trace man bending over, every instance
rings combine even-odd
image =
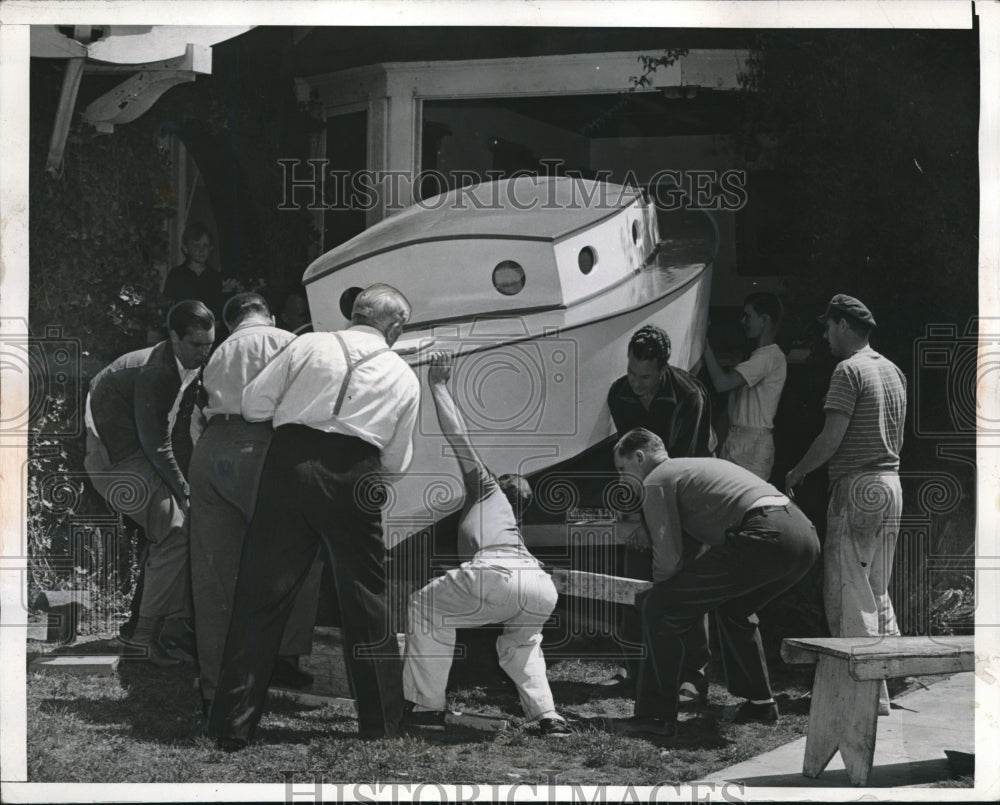
[[[543,735],[562,736],[570,732],[554,705],[541,646],[541,629],[557,603],[557,593],[551,579],[523,544],[518,524],[533,495],[527,481],[519,475],[492,476],[472,447],[464,423],[447,385],[452,369],[451,353],[436,353],[431,356],[428,380],[441,429],[459,463],[467,495],[458,530],[458,554],[467,561],[419,590],[410,598],[403,681],[407,712],[404,720],[413,726],[441,728],[444,724],[447,679],[453,658],[457,628],[497,623],[504,625],[496,644],[500,665],[516,685],[525,716]]]

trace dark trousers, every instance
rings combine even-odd
[[[628,676],[634,683],[638,677],[641,658],[647,654],[644,644],[640,608],[626,605],[619,608],[619,637],[626,642],[623,659]],[[688,646],[685,655],[681,681],[700,687],[703,683],[707,665],[711,657],[709,645],[708,616],[706,612],[689,637]],[[626,578],[642,580],[652,580],[652,552],[627,548],[625,552],[623,573]],[[684,562],[692,562],[702,544],[685,536],[684,541]]]
[[[319,550],[330,563],[342,618],[345,661],[356,702],[360,734],[365,737],[395,735],[402,715],[402,668],[395,636],[388,631],[381,510],[386,497],[378,449],[360,439],[322,432],[302,426],[290,425],[277,428],[264,464],[255,512],[243,550],[232,613],[209,723],[209,735],[252,739],[261,716],[266,692],[288,617]]]
[[[760,700],[772,697],[756,611],[796,583],[809,570],[821,551],[814,526],[793,503],[781,508],[745,518],[741,526],[728,534],[725,543],[711,548],[667,580],[656,584],[641,600],[643,634],[649,655],[641,662],[637,684],[635,715],[676,721],[678,709],[678,694],[687,652],[696,648],[700,639],[699,625],[705,614],[715,609],[721,652],[728,690],[738,697]]]

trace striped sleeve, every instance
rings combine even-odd
[[[843,412],[849,416],[853,415],[859,392],[857,378],[841,363],[834,370],[824,404],[824,410]]]

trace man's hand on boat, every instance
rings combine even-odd
[[[429,384],[447,384],[451,375],[453,364],[453,353],[444,351],[438,351],[431,354],[429,358],[429,365],[428,380]]]
[[[422,340],[419,344],[412,346],[397,346],[393,348],[395,352],[402,357],[405,357],[415,355],[420,352],[427,349],[435,343],[436,339]]]

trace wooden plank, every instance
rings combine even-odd
[[[852,677],[858,680],[880,680],[899,677],[957,673],[973,671],[975,666],[974,653],[957,653],[952,655],[927,657],[854,657],[849,662],[849,667]]]
[[[353,709],[355,705],[354,699],[350,698],[317,693],[290,689],[277,686],[269,688],[270,693],[296,701],[303,705],[319,707],[334,704],[350,705]]]
[[[508,720],[502,717],[471,713],[450,711],[445,714],[445,726],[458,726],[488,732],[497,732],[506,730],[509,725]]]
[[[38,658],[30,663],[30,670],[35,671],[61,673],[66,673],[76,675],[93,675],[108,676],[116,674],[121,657],[112,655],[51,655]]]
[[[782,641],[780,652],[783,661],[790,664],[812,664],[817,662],[820,655],[820,653],[817,649],[800,645],[799,641],[794,639],[786,638]]]
[[[561,594],[606,601],[622,604],[634,604],[636,595],[650,589],[652,582],[621,577],[557,568],[552,571],[552,578],[557,590]]]
[[[796,657],[802,656],[802,659],[788,661],[809,662],[803,658],[809,654],[826,654],[843,658],[863,658],[875,659],[887,657],[942,657],[960,655],[974,656],[974,636],[909,637],[867,636],[863,637],[829,638],[785,638],[782,647],[783,656]]]

